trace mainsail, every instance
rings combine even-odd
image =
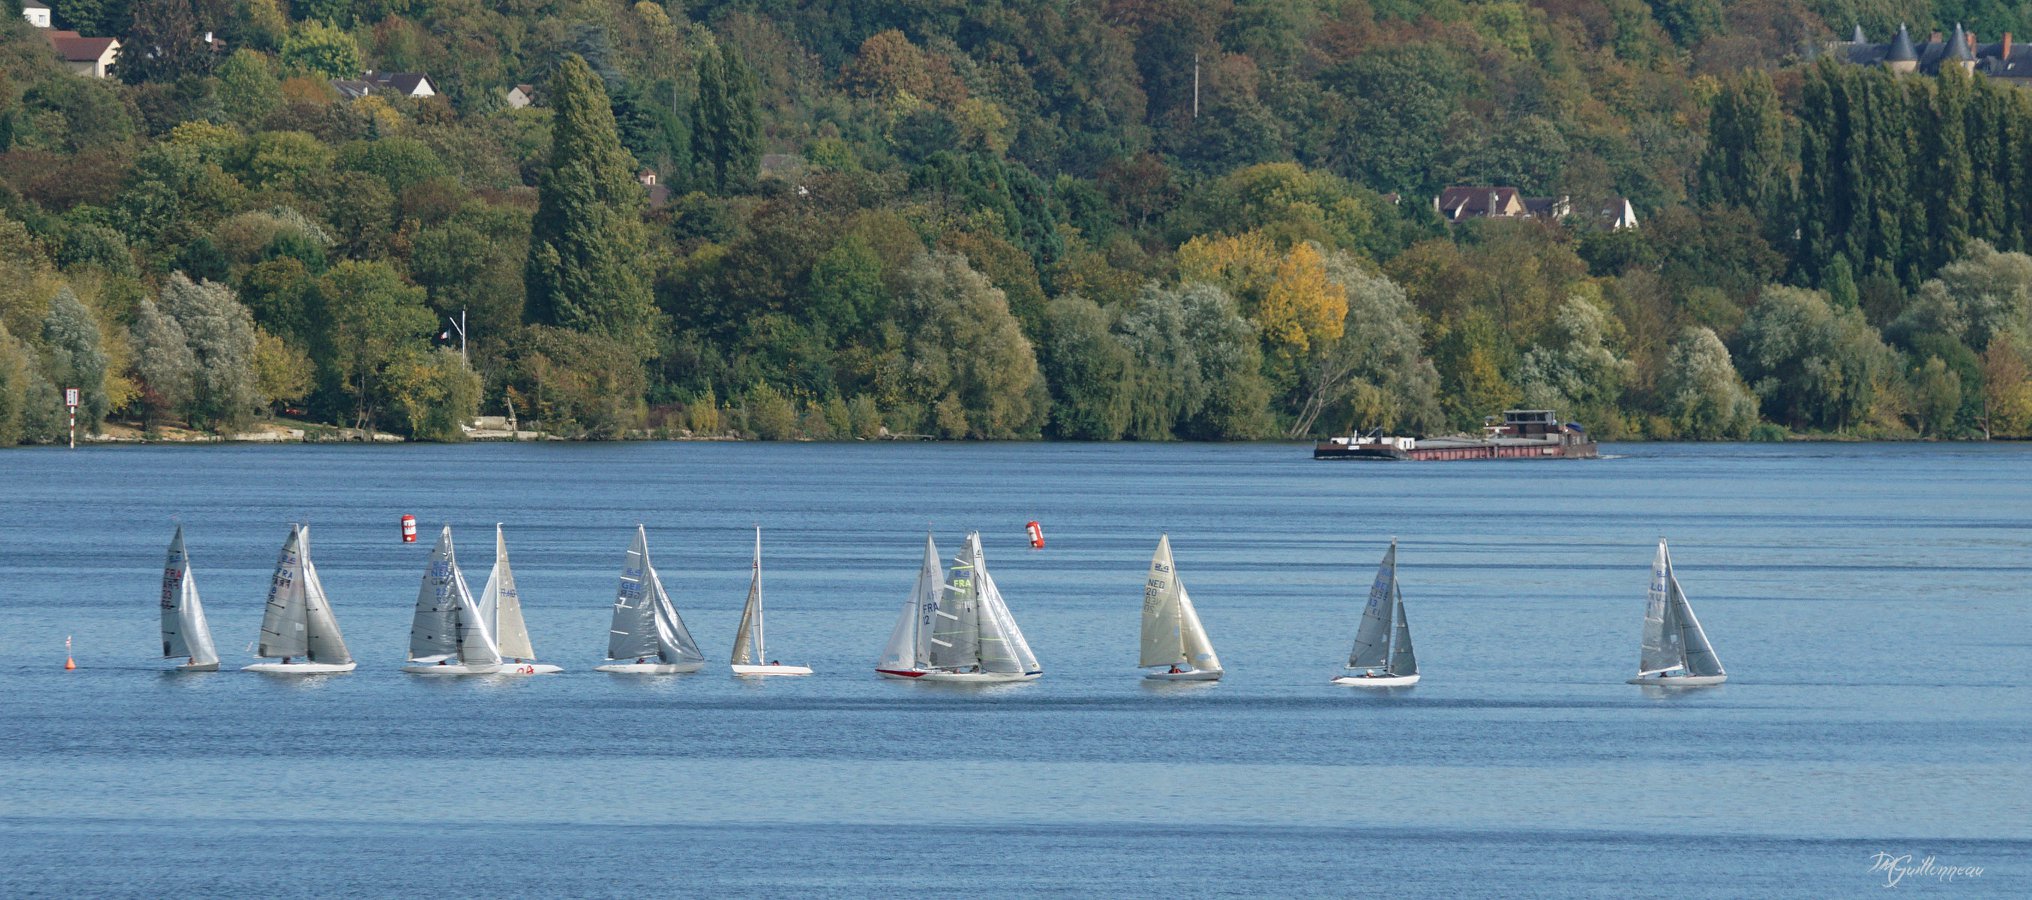
[[[453,656],[458,652],[460,603],[456,593],[455,562],[449,525],[443,527],[431,554],[426,571],[421,581],[413,613],[409,654],[411,660],[433,662]]]
[[[1347,665],[1351,669],[1369,669],[1386,667],[1389,661],[1391,625],[1395,610],[1396,584],[1395,566],[1396,544],[1394,538],[1376,574]]]
[[[307,655],[306,569],[301,552],[305,540],[304,529],[294,524],[279,555],[267,598],[256,656],[267,658],[291,658]]]
[[[353,662],[342,636],[320,578],[309,553],[309,525],[301,528],[298,560],[300,564],[304,626],[305,656],[309,661],[339,665]]]
[[[187,657],[192,665],[216,665],[219,660],[204,614],[194,576],[190,571],[182,531],[179,525],[168,550],[163,579],[161,601],[161,626],[164,658]]]
[[[1676,580],[1672,576],[1666,543],[1662,538],[1658,545],[1648,592],[1640,659],[1640,675],[1652,674],[1683,666],[1686,662],[1682,628],[1677,621],[1679,604],[1672,601],[1670,596],[1676,588]]]
[[[1182,614],[1180,601],[1181,587],[1176,577],[1170,545],[1167,535],[1162,537],[1149,565],[1142,611],[1141,641],[1139,667],[1172,666],[1186,662],[1181,624]]]
[[[931,536],[927,535],[924,558],[915,584],[904,605],[877,667],[895,671],[921,669],[929,665],[930,638],[933,631],[943,579],[936,547]]]
[[[975,566],[969,553],[955,559],[951,572],[940,593],[929,638],[928,659],[931,666],[938,669],[960,670],[978,666],[981,662],[981,629],[978,605],[979,592]]]
[[[655,591],[651,586],[646,531],[639,525],[627,555],[620,578],[610,629],[610,640],[607,655],[609,659],[644,658],[658,653],[657,618]]]
[[[503,657],[519,660],[532,660],[536,658],[520,606],[519,596],[500,524],[496,526],[496,559],[478,603],[481,620],[492,624],[500,653]]]
[[[732,652],[731,661],[732,665],[748,665],[766,657],[763,625],[762,594],[760,571],[761,551],[759,526],[756,526],[755,551],[752,566],[751,583],[744,606],[739,628]]]

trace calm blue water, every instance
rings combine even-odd
[[[1896,890],[1971,896],[2032,893],[2032,627],[2032,446],[1623,446],[1601,463],[1330,464],[1290,446],[541,444],[537,446],[100,448],[0,452],[0,895],[558,896],[839,895],[1601,895],[1842,895],[1883,889],[1877,851],[1986,870],[1951,883],[1911,874]],[[229,668],[249,661],[269,572],[290,520],[313,522],[312,549],[360,671],[326,680],[164,674],[154,658],[159,567],[175,519],[183,523],[211,623]],[[948,552],[971,527],[1047,673],[1036,683],[969,689],[881,681],[870,669],[914,577],[927,524]],[[449,521],[476,587],[485,576],[490,524],[504,522],[537,651],[568,673],[536,679],[419,679],[400,675],[410,611],[436,523]],[[630,681],[597,674],[618,567],[637,521],[678,607],[715,666],[695,676]],[[1732,679],[1722,688],[1667,694],[1630,687],[1653,542],[1661,535]],[[1142,579],[1159,531],[1171,533],[1179,566],[1230,674],[1217,685],[1148,685],[1134,667]],[[1347,651],[1374,566],[1393,535],[1425,680],[1414,689],[1375,695],[1326,684]],[[723,673],[747,580],[751,523],[763,525],[771,656],[815,666],[817,677],[745,683]],[[401,513],[422,523],[419,544],[398,543]],[[1040,520],[1050,546],[1029,551],[1021,528]],[[64,636],[75,635],[78,672],[62,672]]]

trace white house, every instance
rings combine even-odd
[[[52,24],[51,19],[51,8],[39,0],[23,0],[23,14],[25,19],[34,26],[40,28],[50,28]]]

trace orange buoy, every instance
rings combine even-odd
[[[66,662],[63,668],[67,671],[74,671],[77,667],[71,652],[72,648],[72,640],[70,636],[66,636]]]
[[[402,543],[415,543],[417,534],[416,520],[413,515],[403,514],[400,519]]]
[[[1034,520],[1026,523],[1026,530],[1028,534],[1030,545],[1033,549],[1044,549],[1045,543],[1040,524]]]

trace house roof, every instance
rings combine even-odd
[[[1507,208],[1516,198],[1519,192],[1513,187],[1458,186],[1443,189],[1437,201],[1441,213],[1451,220],[1458,220],[1465,217],[1489,215],[1492,209]]]
[[[23,0],[22,7],[26,10],[33,9],[50,10],[49,6],[39,0]]]
[[[83,37],[74,31],[52,30],[45,33],[53,48],[69,62],[95,62],[103,58],[109,48],[118,48],[118,40],[114,38],[98,37]]]
[[[405,94],[413,94],[419,86],[428,83],[428,77],[423,73],[403,72],[370,73],[366,76],[378,86],[393,89]]]
[[[369,95],[375,86],[373,82],[364,80],[333,79],[330,85],[345,99],[356,99]]]

